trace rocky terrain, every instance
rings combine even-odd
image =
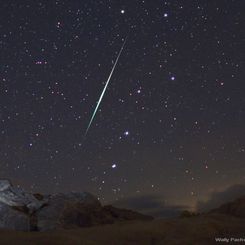
[[[218,208],[211,210],[210,213],[215,213],[229,215],[241,218],[245,218],[245,196],[242,197],[232,202],[228,203],[222,205]]]
[[[204,214],[197,214],[186,211],[179,218],[151,220],[152,218],[132,211],[115,208],[111,206],[102,206],[98,200],[92,195],[88,193],[78,193],[58,194],[45,196],[38,194],[29,194],[18,188],[13,187],[9,181],[0,181],[0,229],[0,244],[29,245],[78,245],[85,244],[92,245],[96,244],[101,245],[127,245],[182,244],[194,245],[215,244],[219,243],[215,239],[231,238],[236,239],[244,239],[245,243],[245,197],[242,197]],[[229,244],[236,244],[239,242],[233,242],[230,240]]]
[[[151,220],[151,217],[133,211],[115,208],[111,206],[102,206],[98,199],[89,193],[85,192],[81,193],[72,193],[62,194],[64,193],[50,195],[30,194],[19,188],[13,187],[9,180],[0,180],[0,229],[5,229],[19,231],[47,231],[59,229],[69,229],[81,227],[88,227],[96,225],[107,224],[129,220]]]

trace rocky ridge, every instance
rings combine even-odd
[[[6,229],[20,231],[46,231],[58,229],[68,229],[80,227],[86,227],[103,224],[110,224],[122,221],[131,220],[151,220],[152,217],[128,210],[120,209],[109,206],[102,206],[96,197],[87,192],[77,193],[73,192],[65,194],[62,193],[50,195],[34,194],[28,193],[22,189],[13,186],[9,180],[0,180],[0,229]]]
[[[215,213],[229,215],[234,216],[240,218],[245,218],[245,196],[244,196],[237,199],[232,202],[231,202],[224,204],[217,208],[210,211],[209,213]]]

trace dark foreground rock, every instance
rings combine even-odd
[[[2,203],[0,203],[0,229],[5,229],[23,231],[27,231],[30,229],[29,224],[29,216],[26,214],[22,212],[18,211],[11,207]]]
[[[36,213],[37,219],[37,230],[43,231],[50,230],[58,228],[72,228],[76,226],[80,227],[84,227],[89,226],[96,224],[96,213],[100,212],[102,207],[99,201],[94,196],[89,193],[83,192],[85,193],[75,193],[61,194],[51,195],[48,202],[46,206],[45,206]]]
[[[241,218],[245,218],[245,196],[244,196],[240,198],[235,200],[235,201],[221,205],[219,208],[211,210],[210,213],[217,213],[221,214],[230,215]]]
[[[77,193],[57,194],[46,196],[39,194],[30,194],[21,189],[13,187],[11,183],[7,180],[0,180],[0,215],[1,219],[0,224],[0,228],[5,229],[10,229],[20,231],[48,231],[58,229],[71,229],[81,227],[87,227],[104,224],[112,224],[120,221],[137,220],[148,220],[153,219],[149,216],[146,216],[129,210],[119,209],[109,206],[102,206],[96,197],[87,192]]]

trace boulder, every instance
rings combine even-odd
[[[12,207],[16,207],[18,209],[25,211],[29,213],[33,213],[46,203],[46,200],[41,200],[41,201],[36,198],[31,194],[26,192],[20,188],[13,187],[10,181],[8,180],[0,180],[0,202]]]
[[[37,230],[42,231],[51,230],[59,228],[64,228],[83,227],[90,226],[94,224],[93,219],[93,214],[100,211],[102,207],[98,199],[89,193],[84,192],[82,193],[77,193],[59,194],[51,195],[47,204],[36,213],[37,219]]]
[[[29,221],[29,217],[28,215],[15,209],[5,204],[1,203],[0,204],[0,229],[4,229],[20,231],[28,231],[30,230]]]

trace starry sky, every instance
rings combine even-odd
[[[199,200],[207,199],[211,192],[224,189],[237,184],[245,184],[245,94],[245,34],[245,2],[240,0],[152,0],[52,0],[48,1],[10,0],[1,2],[0,16],[0,178],[7,178],[33,192],[47,192],[88,191],[98,196],[102,202],[107,203],[150,195],[159,197],[167,203],[193,206]],[[86,137],[84,135],[98,100],[121,48],[127,37],[127,41],[102,101]]]

